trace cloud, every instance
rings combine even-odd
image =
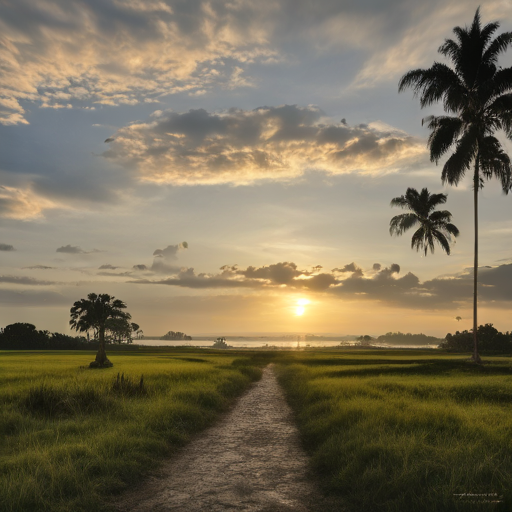
[[[358,173],[381,174],[398,171],[405,166],[425,158],[426,152],[424,142],[383,124],[362,124],[351,127],[342,123],[332,124],[318,107],[285,105],[277,107],[262,107],[252,110],[231,109],[221,113],[211,113],[203,109],[191,110],[187,112],[158,111],[151,120],[130,125],[119,129],[103,156],[128,168],[135,168],[143,180],[181,185],[226,183],[249,184],[259,180],[287,180],[300,176],[307,170],[316,170],[334,174]]]
[[[14,246],[8,244],[0,243],[0,251],[7,251],[5,252],[11,251],[15,251],[15,250]]]
[[[21,276],[0,276],[0,283],[7,283],[21,285],[34,285],[38,286],[43,285],[53,285],[58,283],[51,281],[45,281],[36,279],[31,277]]]
[[[359,267],[353,262],[349,264],[348,264],[341,268],[336,268],[332,270],[333,274],[334,272],[345,273],[350,272],[358,276],[362,277],[363,275],[363,270]]]
[[[110,264],[104,264],[99,267],[100,270],[104,269],[107,270],[107,269],[114,270],[120,267],[114,266]]]
[[[0,79],[0,122],[7,125],[27,122],[25,109],[32,102],[43,108],[64,109],[73,107],[92,108],[96,105],[132,105],[142,102],[157,102],[161,97],[181,91],[193,96],[204,94],[214,87],[228,89],[252,86],[256,80],[250,75],[250,64],[259,63],[294,62],[298,55],[308,54],[310,59],[329,53],[338,57],[343,53],[364,62],[355,82],[359,86],[373,86],[385,80],[395,80],[403,71],[424,63],[450,29],[462,19],[469,21],[467,4],[454,0],[429,2],[390,0],[383,2],[341,2],[333,0],[312,3],[307,0],[262,0],[257,3],[248,1],[202,0],[187,1],[92,0],[17,0],[0,3],[0,64],[2,68]],[[485,18],[502,17],[503,1],[489,0],[485,6]]]
[[[101,271],[103,272],[99,272],[95,275],[101,276],[112,277],[122,277],[131,276],[132,274],[132,272],[127,271],[118,273],[105,271]]]
[[[368,39],[368,44],[369,55],[352,83],[353,88],[375,87],[387,81],[392,81],[396,83],[403,74],[412,69],[430,67],[434,61],[444,60],[437,51],[439,45],[445,38],[453,36],[452,29],[456,26],[464,26],[471,23],[474,12],[478,6],[478,2],[474,2],[472,7],[468,7],[466,2],[455,1],[441,2],[437,0],[428,4],[417,1],[408,2],[405,15],[397,16],[398,23],[397,30],[378,34],[374,37]],[[498,19],[503,19],[503,4],[498,0],[486,2],[482,13],[484,23]],[[383,22],[390,25],[391,21],[389,17]]]
[[[250,266],[245,269],[240,269],[235,265],[221,267],[221,274],[195,273],[194,268],[181,268],[174,276],[160,280],[137,280],[129,282],[140,284],[159,284],[189,288],[251,288],[255,289],[264,288],[275,288],[308,289],[315,291],[324,291],[339,281],[331,274],[320,273],[304,270],[299,270],[296,264],[292,262],[280,262],[280,263],[259,267]]]
[[[257,279],[269,281],[274,284],[283,285],[292,283],[294,279],[302,275],[309,275],[308,272],[298,270],[296,264],[291,262],[284,262],[258,268],[250,266],[245,270],[235,270],[235,274],[251,279]],[[229,274],[228,270],[225,274]]]
[[[18,187],[6,186],[0,186],[0,217],[21,220],[30,220],[40,218],[44,210],[59,208],[61,205],[55,201],[45,198],[33,191],[31,184]]]
[[[137,284],[154,284],[196,289],[243,288],[280,290],[284,292],[301,290],[329,294],[353,301],[375,301],[390,306],[417,309],[455,309],[472,301],[472,270],[421,282],[415,274],[410,272],[400,277],[400,265],[394,263],[386,267],[379,264],[373,264],[373,272],[366,276],[361,268],[354,263],[346,265],[329,273],[317,271],[301,270],[294,262],[282,262],[276,264],[259,267],[250,266],[242,270],[235,265],[226,265],[220,268],[221,272],[216,274],[196,273],[193,268],[184,268],[169,278],[158,280],[143,279],[128,281]],[[479,274],[480,300],[482,304],[493,302],[507,304],[512,302],[512,264],[505,264],[497,267],[482,267]],[[340,278],[339,274],[351,274]]]
[[[81,248],[78,246],[73,246],[69,244],[68,245],[60,247],[56,249],[56,252],[62,253],[73,254],[90,254],[98,252],[102,252],[94,248],[92,251],[86,251]]]
[[[274,55],[258,22],[259,6],[246,1],[227,3],[221,0],[181,2],[126,0],[107,0],[99,2],[91,0],[54,0],[50,4],[44,0],[18,0],[0,4],[0,64],[2,68],[0,79],[0,122],[7,125],[26,123],[26,101],[35,102],[44,108],[90,107],[87,103],[107,105],[133,105],[143,101],[158,101],[159,97],[183,91],[192,92],[206,90],[215,85],[227,88],[246,86],[251,82],[243,76],[243,66],[254,61],[263,62]]]
[[[142,264],[136,264],[135,266],[134,264],[132,268],[137,271],[143,271],[148,269],[148,267],[146,265]]]
[[[56,267],[47,266],[43,265],[35,265],[33,266],[23,267],[23,269],[37,269],[42,270],[55,269]]]
[[[177,255],[179,251],[184,250],[188,248],[188,242],[183,242],[176,245],[170,245],[163,249],[156,249],[153,253],[154,260],[151,267],[151,271],[159,273],[169,274],[178,272],[181,268],[171,263],[177,260]]]
[[[0,289],[0,302],[4,307],[8,306],[15,307],[41,307],[64,306],[69,305],[70,300],[57,292],[49,291],[37,291],[33,290],[19,291]]]

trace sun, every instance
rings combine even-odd
[[[310,302],[308,299],[302,298],[298,300],[297,301],[297,306],[295,310],[295,315],[297,316],[301,316],[304,314],[305,310],[305,306],[309,304]]]

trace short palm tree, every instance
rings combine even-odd
[[[477,290],[478,268],[478,191],[483,185],[483,180],[494,177],[500,180],[504,193],[510,192],[512,181],[510,159],[495,136],[496,131],[501,130],[512,140],[512,68],[502,68],[497,65],[498,58],[512,43],[512,32],[503,33],[493,38],[494,34],[499,27],[499,22],[493,22],[481,27],[480,12],[477,8],[471,27],[454,27],[455,40],[447,39],[438,51],[451,60],[452,67],[436,62],[428,69],[417,69],[404,74],[399,83],[399,92],[411,87],[416,95],[420,95],[420,103],[422,108],[442,100],[446,116],[429,116],[423,120],[431,131],[428,141],[431,160],[437,164],[442,156],[451,151],[442,171],[442,181],[451,185],[457,185],[471,168],[473,173],[474,223],[475,237],[474,256],[473,331],[474,349],[473,358],[474,362],[481,362],[477,346]]]
[[[127,307],[124,302],[107,294],[99,294],[89,293],[87,299],[81,299],[74,303],[70,311],[71,319],[69,323],[72,329],[81,332],[86,332],[91,329],[97,330],[99,342],[99,348],[94,362],[89,365],[92,367],[104,367],[113,366],[106,356],[105,343],[105,330],[108,319],[118,319],[127,321],[132,318],[128,312],[121,311]]]
[[[405,195],[394,198],[391,202],[391,206],[397,206],[410,211],[393,217],[390,222],[390,234],[399,236],[411,228],[419,226],[412,236],[411,247],[418,251],[423,249],[426,257],[429,249],[433,254],[436,241],[449,256],[451,238],[460,235],[457,227],[451,223],[451,213],[445,210],[441,211],[435,210],[437,206],[446,203],[447,195],[443,194],[430,194],[427,188],[423,188],[420,194],[415,188],[408,188]]]

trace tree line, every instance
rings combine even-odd
[[[59,350],[90,349],[92,344],[85,337],[81,336],[75,337],[45,330],[37,330],[33,324],[27,323],[13,323],[0,330],[0,350],[45,350],[52,349]]]

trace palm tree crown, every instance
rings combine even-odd
[[[435,211],[437,206],[446,203],[447,195],[443,194],[430,194],[427,188],[423,188],[420,194],[415,188],[408,188],[405,195],[395,198],[391,202],[391,206],[397,206],[410,211],[393,217],[390,222],[390,234],[399,236],[409,229],[419,225],[412,237],[411,248],[418,250],[423,249],[426,256],[429,249],[433,254],[435,241],[450,255],[451,236],[456,237],[460,234],[458,228],[451,223],[451,213],[445,210],[441,211]]]
[[[105,348],[105,332],[107,319],[119,319],[127,321],[131,319],[131,315],[123,310],[127,307],[124,302],[107,294],[99,294],[89,293],[87,299],[81,299],[74,303],[70,311],[71,320],[69,322],[72,329],[81,332],[85,332],[91,329],[97,330],[99,341],[99,347],[95,362],[90,366],[112,366],[106,355]]]
[[[511,161],[493,132],[503,130],[508,138],[512,138],[512,68],[503,69],[497,66],[498,56],[512,44],[512,32],[503,33],[492,40],[492,36],[500,24],[496,22],[481,26],[479,9],[477,9],[471,26],[466,28],[454,27],[456,40],[447,39],[438,51],[452,61],[453,69],[446,64],[435,62],[431,68],[413,70],[404,75],[399,82],[399,92],[411,87],[416,95],[420,95],[420,103],[422,108],[442,100],[445,111],[454,116],[429,116],[423,120],[431,131],[428,141],[431,161],[438,163],[441,157],[453,148],[453,152],[444,165],[442,173],[442,181],[456,186],[473,163],[478,168],[473,182],[478,189],[482,187],[484,178],[497,177],[501,182],[503,190],[507,193],[511,188]]]

